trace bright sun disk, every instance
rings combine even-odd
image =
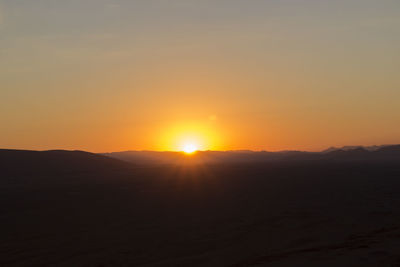
[[[182,152],[186,152],[184,153],[190,154],[198,150],[198,147],[194,144],[192,143],[188,143],[190,144],[186,144],[184,145],[182,150],[184,151]]]

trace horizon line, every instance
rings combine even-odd
[[[363,148],[367,150],[369,148],[373,150],[372,148],[377,148],[377,149],[389,146],[395,146],[400,145],[400,143],[396,144],[392,144],[372,145],[347,145],[338,147],[334,146],[331,146],[325,149],[316,151],[289,149],[273,151],[265,150],[240,149],[226,150],[197,150],[193,153],[204,152],[221,152],[225,153],[234,152],[245,152],[260,153],[264,152],[271,153],[294,152],[314,153],[318,153],[327,152],[330,150],[338,150]],[[0,148],[0,150],[26,151],[39,152],[61,151],[78,152],[84,152],[96,154],[109,154],[114,153],[137,152],[146,152],[169,153],[185,153],[184,151],[176,150],[148,150],[144,149],[138,150],[133,149],[131,150],[111,151],[105,152],[94,152],[86,150],[78,149],[61,149],[61,148],[37,150],[33,149],[6,148]]]

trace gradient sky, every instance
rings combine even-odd
[[[331,146],[400,143],[400,0],[394,0],[176,0],[0,0],[0,147],[26,149],[78,149],[99,152],[134,149],[161,150],[177,150],[177,143],[188,136],[197,135],[202,149],[305,150],[319,150]]]

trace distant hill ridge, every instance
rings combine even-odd
[[[45,174],[52,173],[91,172],[97,172],[112,171],[121,169],[130,168],[134,165],[163,164],[204,164],[245,163],[278,162],[328,161],[337,162],[362,161],[379,162],[391,162],[395,161],[400,163],[400,145],[386,145],[382,146],[366,147],[359,146],[330,149],[320,152],[286,151],[277,152],[259,151],[199,151],[190,156],[180,152],[133,151],[115,152],[102,154],[98,154],[82,151],[53,150],[47,151],[14,150],[6,149],[0,149],[0,168],[2,173],[28,173],[32,172]]]
[[[331,147],[321,152],[326,152],[324,153],[340,150],[348,151],[358,149],[364,149],[370,151],[375,151],[385,147],[395,146],[397,145],[384,145],[376,146],[378,145],[375,145],[371,146],[344,146],[339,148],[335,147]]]
[[[383,145],[381,146],[347,146],[340,148],[332,148],[319,152],[293,151],[280,151],[276,152],[262,151],[199,151],[192,155],[186,155],[180,152],[135,151],[129,151],[106,153],[104,155],[118,159],[139,164],[172,164],[190,160],[199,163],[214,163],[245,162],[259,162],[282,161],[300,161],[319,160],[342,161],[364,160],[373,161],[400,161],[400,145]]]
[[[2,173],[12,172],[25,173],[33,172],[37,173],[72,172],[99,171],[112,170],[129,167],[130,165],[125,162],[98,154],[82,151],[53,150],[45,151],[16,150],[6,149],[0,149],[0,168]]]

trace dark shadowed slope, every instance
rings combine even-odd
[[[152,165],[128,168],[122,162],[83,152],[58,152],[2,151],[2,156],[7,155],[2,166],[10,165],[8,174],[2,174],[0,178],[0,266],[233,266],[308,266],[398,266],[400,262],[400,165],[394,161],[348,160],[326,160],[251,162],[196,165]],[[391,147],[379,152],[385,155],[397,155],[397,147]],[[25,166],[30,172],[20,173],[19,166]],[[52,172],[43,173],[46,166],[52,166]],[[365,155],[362,150],[351,153]]]
[[[96,171],[116,170],[122,168],[128,168],[130,164],[118,160],[101,155],[80,151],[67,151],[63,150],[41,151],[13,150],[0,149],[0,168],[2,173],[47,173],[58,172],[56,173],[69,172]]]

